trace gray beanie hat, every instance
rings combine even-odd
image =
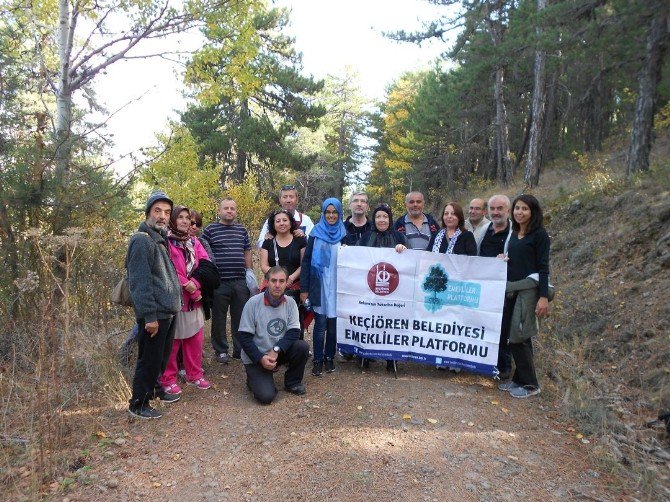
[[[165,201],[169,203],[171,207],[173,207],[173,203],[171,199],[167,195],[166,193],[161,190],[152,191],[147,200],[145,208],[145,215],[148,216],[151,208],[156,202],[161,201]]]

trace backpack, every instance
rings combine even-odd
[[[126,307],[132,307],[132,301],[129,288],[127,266],[126,267],[126,272],[124,276],[118,282],[114,287],[111,294],[111,301],[116,304]],[[145,232],[137,232],[133,235],[139,234],[143,234],[149,237],[149,234]],[[127,254],[126,256],[126,264],[127,262]]]

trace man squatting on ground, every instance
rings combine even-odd
[[[169,258],[166,230],[173,204],[163,191],[155,191],[150,194],[145,207],[146,220],[140,224],[137,232],[130,238],[126,261],[129,289],[138,328],[138,357],[132,385],[132,394],[129,406],[130,415],[146,419],[159,418],[163,415],[157,410],[150,406],[149,401],[155,397],[167,402],[179,401],[179,395],[165,393],[158,381],[160,374],[165,370],[171,351],[175,328],[174,318],[181,308],[181,286],[174,267]]]
[[[232,198],[223,198],[220,203],[218,210],[219,222],[212,223],[205,228],[202,237],[210,246],[215,258],[215,263],[220,279],[220,286],[213,293],[211,340],[217,361],[227,364],[231,359],[228,353],[229,347],[226,332],[226,322],[229,308],[231,321],[231,336],[233,344],[232,358],[240,358],[240,348],[237,335],[242,310],[250,295],[246,280],[246,270],[252,268],[251,246],[247,230],[241,224],[236,222],[237,212],[237,204]]]
[[[494,195],[489,200],[488,205],[489,215],[491,223],[485,229],[479,248],[479,256],[494,258],[504,254],[506,244],[511,235],[511,224],[509,220],[510,212],[510,199],[504,195]],[[508,344],[509,324],[514,303],[506,301],[504,309],[511,310],[502,316],[503,322],[500,335],[497,367],[500,372],[499,377],[503,380],[510,378],[512,367],[512,355]]]
[[[309,344],[300,338],[300,326],[298,309],[294,299],[284,295],[288,274],[282,266],[274,266],[266,272],[267,287],[264,293],[253,296],[246,304],[243,311],[238,333],[239,340],[242,347],[242,359],[247,375],[247,385],[256,399],[262,404],[270,404],[277,394],[273,376],[281,364],[289,365],[284,377],[284,386],[287,391],[297,395],[305,394],[305,388],[302,381],[309,353]]]
[[[303,237],[307,238],[314,226],[313,222],[309,216],[303,213],[297,212],[298,197],[297,188],[293,185],[285,185],[281,187],[279,194],[279,204],[281,208],[289,212],[294,218],[298,227],[294,232],[294,237]],[[273,238],[273,236],[269,231],[268,220],[266,219],[261,229],[257,243],[257,247],[261,248],[264,240]]]

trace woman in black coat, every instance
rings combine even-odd
[[[391,208],[388,204],[380,204],[373,210],[372,217],[372,224],[371,229],[363,234],[356,244],[357,246],[361,246],[381,248],[393,248],[399,253],[405,250],[407,242],[405,235],[393,229],[392,226],[393,220]],[[396,371],[396,368],[393,360],[387,360],[387,371]],[[369,358],[362,361],[363,367],[368,367],[369,363]]]
[[[464,225],[465,221],[463,210],[461,206],[455,202],[451,202],[444,206],[442,214],[442,229],[430,240],[427,250],[437,253],[465,255],[470,256],[477,256],[477,245],[473,233],[465,229]]]

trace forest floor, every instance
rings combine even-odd
[[[457,375],[416,364],[401,364],[397,380],[378,362],[363,372],[355,362],[341,362],[335,373],[313,378],[307,369],[305,379],[308,394],[298,397],[281,390],[273,405],[257,405],[246,388],[244,366],[236,360],[228,365],[212,362],[205,366],[214,388],[204,391],[186,387],[180,402],[162,406],[164,418],[152,421],[130,419],[125,409],[110,409],[99,417],[98,432],[71,476],[77,480],[64,495],[61,483],[55,483],[52,495],[64,500],[144,500],[155,497],[165,500],[412,500],[423,501],[468,500],[619,500],[623,495],[615,479],[600,470],[589,453],[593,445],[557,412],[551,390],[532,399],[518,400],[499,390],[492,379],[464,373]],[[282,371],[276,375],[277,387],[282,388]]]

